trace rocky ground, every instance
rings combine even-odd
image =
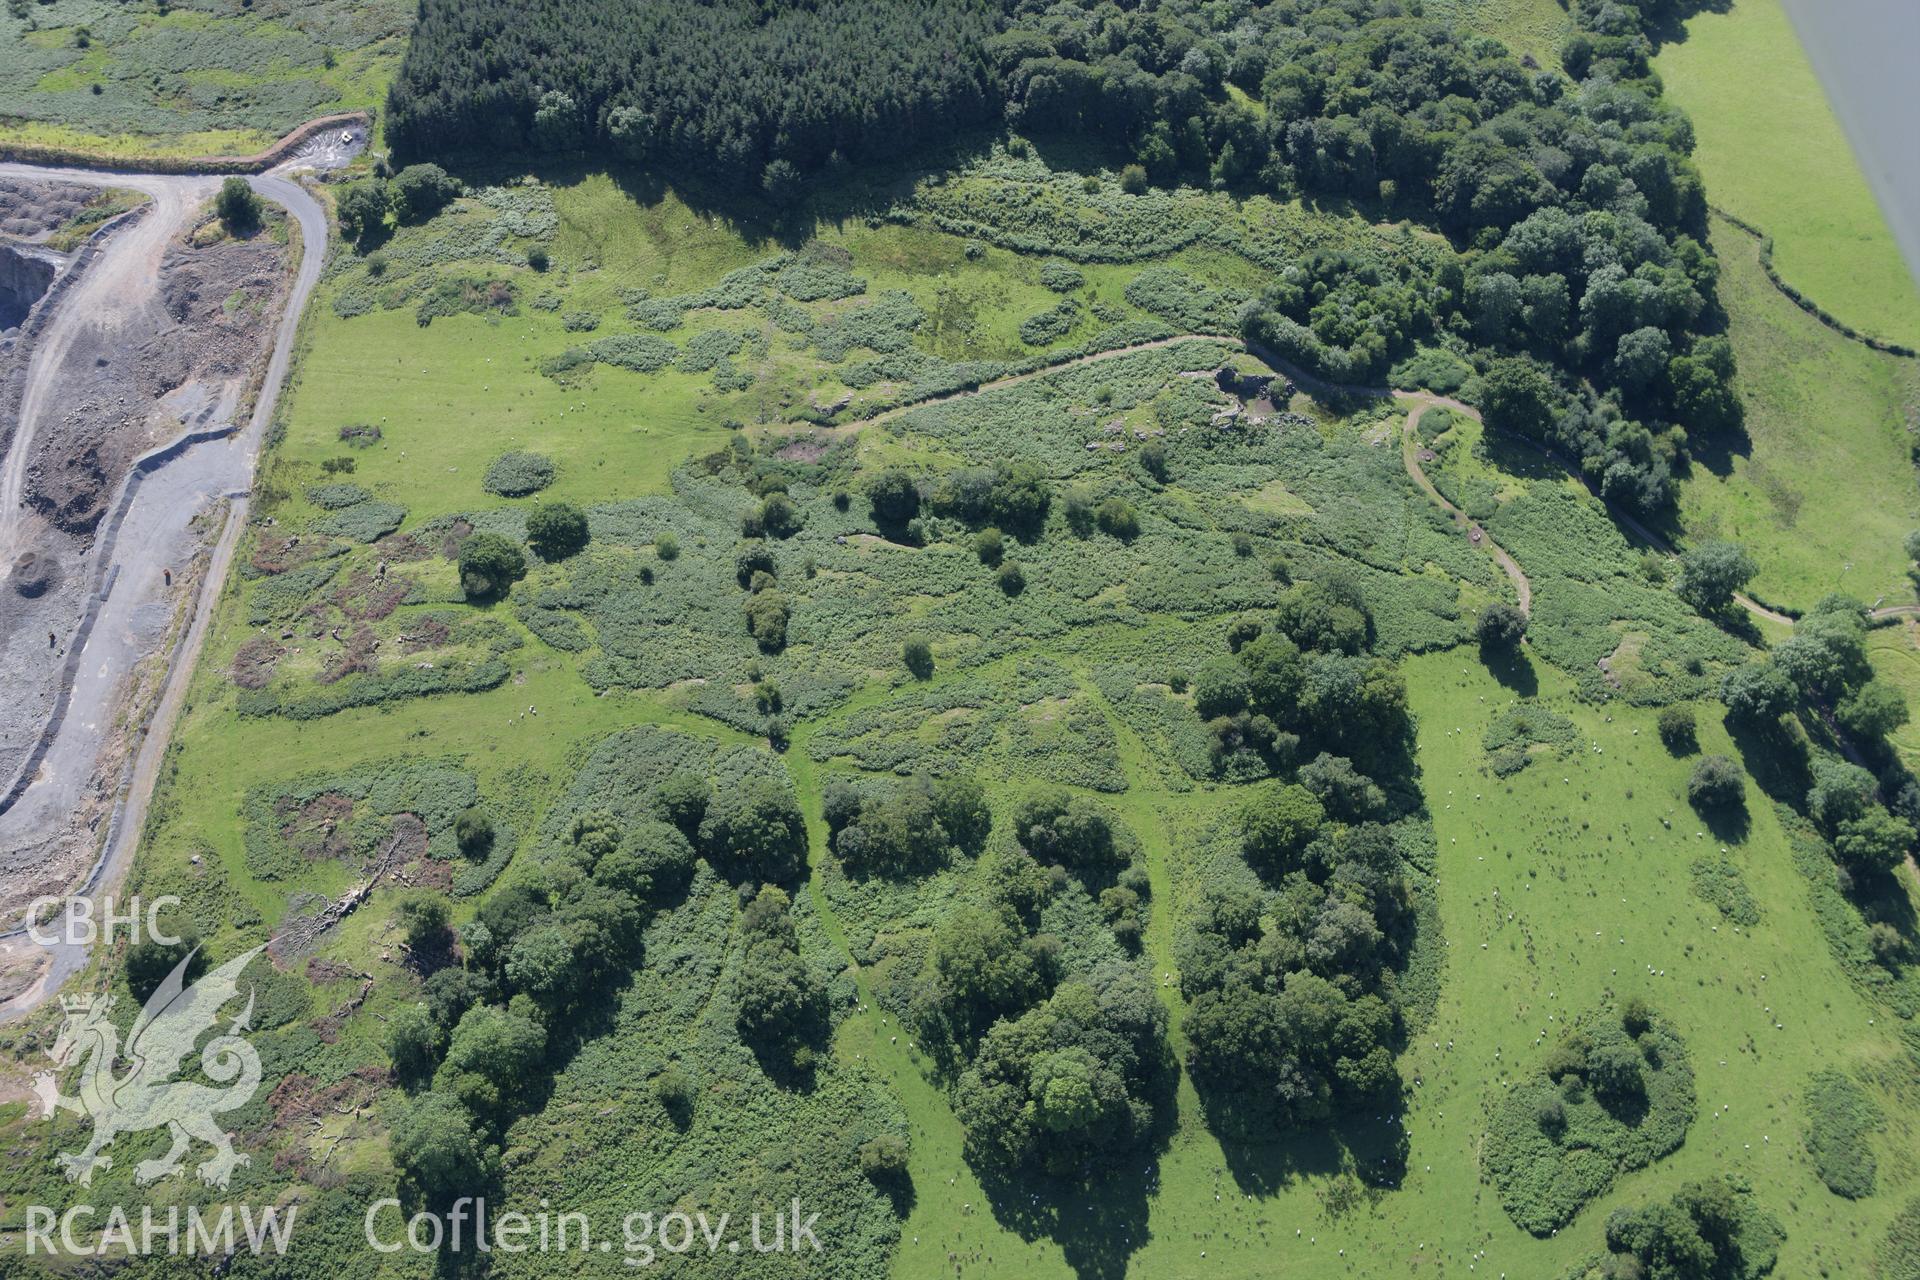
[[[0,178],[0,235],[28,243],[38,243],[72,219],[101,193],[99,188],[64,182]]]
[[[11,355],[19,327],[66,262],[66,256],[42,247],[49,236],[75,218],[100,192],[77,184],[53,182],[35,183],[0,178],[0,375]]]
[[[205,247],[177,243],[163,259],[159,293],[137,319],[117,331],[88,331],[75,343],[63,368],[61,400],[34,433],[23,500],[60,533],[83,538],[91,535],[129,463],[137,455],[172,438],[184,427],[228,420],[263,349],[267,328],[261,321],[277,312],[285,264],[285,248],[263,233],[243,242],[223,239]]]
[[[153,481],[163,501],[136,509],[121,535],[162,547],[172,565],[172,584],[153,580],[116,582],[114,606],[102,610],[87,649],[87,669],[107,660],[107,647],[141,654],[128,680],[108,682],[90,680],[91,670],[81,671],[67,709],[68,718],[105,728],[92,759],[75,759],[57,752],[39,768],[40,781],[0,818],[0,922],[14,921],[33,898],[67,891],[85,876],[112,813],[122,775],[138,742],[128,728],[143,721],[160,692],[177,628],[184,624],[184,607],[203,574],[209,544],[220,528],[221,507],[187,484],[174,486],[164,472]],[[199,517],[180,527],[155,515],[176,503],[200,505]],[[7,999],[7,952],[0,948],[0,1000]]]

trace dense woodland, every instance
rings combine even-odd
[[[798,192],[801,177],[833,163],[899,155],[993,116],[996,80],[984,49],[999,20],[988,0],[786,3],[781,0],[735,0],[677,5],[621,0],[582,6],[558,0],[466,3],[425,3],[401,75],[391,91],[389,138],[398,152],[415,157],[480,146],[560,154],[591,148],[638,161],[671,160],[738,181],[764,181],[776,196]]]

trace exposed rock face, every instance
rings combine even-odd
[[[17,328],[26,318],[33,305],[43,296],[51,285],[56,273],[54,263],[6,244],[0,244],[0,332]]]

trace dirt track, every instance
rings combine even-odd
[[[1520,612],[1530,617],[1532,610],[1532,589],[1530,581],[1514,558],[1474,524],[1464,511],[1443,496],[1427,476],[1419,462],[1417,426],[1420,416],[1430,407],[1442,407],[1466,414],[1478,422],[1480,414],[1460,402],[1443,397],[1413,393],[1396,393],[1396,398],[1410,405],[1401,436],[1401,448],[1403,464],[1408,474],[1430,499],[1453,517],[1456,525],[1480,546],[1487,550],[1515,587]]]
[[[26,537],[22,498],[34,434],[58,388],[53,372],[65,363],[77,339],[89,330],[114,329],[153,298],[163,256],[169,244],[186,229],[188,221],[217,185],[213,179],[88,174],[78,170],[50,172],[47,176],[74,183],[135,188],[148,196],[154,207],[130,226],[115,233],[79,285],[61,303],[33,349],[18,417],[19,427],[0,473],[0,552],[10,561]],[[23,178],[34,176],[29,167],[0,164],[0,177]]]

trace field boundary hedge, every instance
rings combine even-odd
[[[1782,277],[1773,261],[1774,239],[1757,225],[1718,206],[1708,205],[1712,213],[1760,242],[1759,261],[1765,274],[1778,291],[1806,313],[1828,328],[1875,351],[1907,359],[1920,358],[1920,351],[1906,345],[1887,341],[1859,331],[1829,312]]]

